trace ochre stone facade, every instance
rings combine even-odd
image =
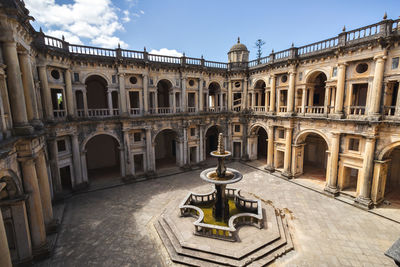
[[[0,173],[0,266],[18,265],[49,253],[49,248],[46,236],[58,224],[53,219],[52,201],[62,198],[66,192],[73,192],[110,179],[129,180],[156,176],[164,168],[174,166],[186,169],[202,163],[215,148],[218,131],[225,135],[225,148],[232,152],[232,159],[265,161],[266,169],[289,179],[310,176],[321,184],[320,190],[334,196],[341,195],[349,197],[358,207],[371,208],[391,198],[389,193],[400,192],[400,98],[399,89],[400,73],[399,20],[385,20],[356,30],[344,31],[336,37],[309,45],[272,53],[265,58],[249,61],[249,51],[239,40],[228,53],[229,63],[216,62],[184,56],[180,58],[154,55],[138,51],[80,46],[36,32],[30,24],[29,12],[21,1],[5,1],[0,4],[0,135],[1,142]]]

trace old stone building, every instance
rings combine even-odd
[[[53,218],[52,201],[63,198],[65,192],[73,192],[113,180],[130,180],[156,176],[162,170],[173,166],[186,169],[205,161],[211,151],[215,149],[218,131],[225,135],[225,147],[233,153],[233,159],[266,161],[266,169],[288,179],[313,177],[319,184],[319,190],[333,196],[346,196],[358,206],[368,209],[380,204],[385,200],[394,202],[400,191],[400,102],[399,86],[400,30],[399,20],[384,19],[378,23],[349,31],[344,30],[338,36],[312,44],[276,52],[258,60],[249,61],[249,50],[239,41],[228,51],[228,63],[210,61],[200,58],[159,56],[140,51],[101,48],[75,45],[34,30],[30,23],[31,18],[22,1],[8,0],[0,2],[0,209],[0,266],[18,265],[49,254],[49,248],[46,236],[58,226]]]

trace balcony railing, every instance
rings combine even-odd
[[[77,113],[78,117],[85,117],[85,110],[83,109],[77,109]]]
[[[287,106],[280,106],[279,108],[279,112],[287,112]]]
[[[264,113],[265,113],[265,106],[254,106],[252,109],[254,113],[259,113],[257,114]]]
[[[131,108],[130,111],[130,115],[133,116],[139,116],[141,115],[140,108]]]
[[[395,115],[396,107],[397,106],[385,106],[384,109],[384,116],[386,117],[390,117]]]
[[[349,115],[365,115],[365,106],[350,106],[349,109]]]
[[[110,110],[111,109],[89,109],[87,110],[88,114],[88,117],[108,117],[112,116]]]
[[[236,112],[240,112],[241,110],[241,106],[235,106],[231,109]]]
[[[324,106],[306,106],[305,109],[306,113],[313,114],[323,114],[325,109]]]
[[[399,29],[399,19],[395,20],[384,20],[380,22],[356,29],[340,33],[335,37],[299,47],[292,47],[288,49],[272,53],[265,57],[247,62],[238,62],[228,63],[203,60],[203,58],[179,57],[174,57],[161,55],[149,54],[145,51],[139,51],[120,49],[110,49],[87,46],[70,44],[66,41],[39,33],[35,41],[36,45],[45,47],[50,49],[67,52],[73,54],[93,56],[110,57],[122,59],[130,59],[178,65],[187,65],[226,70],[236,68],[250,68],[287,60],[326,52],[343,46],[355,44],[380,37],[387,37],[394,34],[398,35]]]
[[[188,112],[191,113],[195,113],[196,111],[196,107],[188,107]]]
[[[296,109],[296,113],[302,113],[302,106],[297,106]]]
[[[66,110],[53,110],[54,117],[57,119],[61,119],[66,117]]]

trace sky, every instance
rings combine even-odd
[[[349,30],[375,23],[381,21],[386,11],[389,19],[398,19],[400,14],[400,0],[336,0],[332,1],[314,0],[292,1],[250,0],[246,1],[232,0],[67,0],[25,0],[26,6],[35,20],[32,24],[37,31],[41,27],[46,34],[56,37],[64,36],[66,41],[76,44],[110,48],[116,48],[119,43],[122,48],[143,51],[144,47],[150,53],[180,56],[184,53],[189,57],[203,57],[208,60],[227,62],[228,49],[236,43],[238,36],[250,51],[250,59],[256,59],[255,40],[260,39],[265,41],[262,51],[262,56],[267,56],[272,50],[277,51],[289,48],[293,42],[296,47],[337,36],[344,26]]]

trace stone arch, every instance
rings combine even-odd
[[[204,153],[205,157],[209,157],[209,153],[214,150],[216,150],[218,139],[218,134],[222,132],[224,136],[225,135],[227,134],[226,129],[219,124],[210,124],[205,128],[204,133],[204,141],[205,139],[204,146]],[[227,138],[225,138],[225,148],[227,148]]]
[[[164,80],[168,82],[170,86],[170,88],[177,87],[173,85],[175,85],[170,78],[162,77],[160,78],[158,78],[154,84],[156,85],[154,86],[157,86],[159,82]]]
[[[91,73],[87,73],[82,79],[82,83],[85,84],[87,79],[93,76],[99,76],[105,80],[107,84],[107,85],[111,84],[111,82],[109,78],[110,77],[108,77],[102,73],[100,72],[89,72]]]
[[[255,90],[257,83],[262,82],[264,82],[265,86],[267,85],[267,81],[263,78],[255,78],[253,82],[252,83],[252,88],[254,88]]]
[[[294,140],[293,152],[292,155],[294,162],[292,169],[294,176],[302,176],[302,178],[306,178],[315,183],[323,189],[329,175],[329,163],[330,159],[328,151],[330,151],[330,145],[329,140],[325,134],[318,130],[310,129],[306,129],[297,134]]]
[[[268,131],[268,127],[262,123],[261,122],[257,122],[253,124],[247,129],[249,129],[248,131],[248,135],[255,134],[257,132],[259,127],[263,128],[267,133]]]
[[[267,126],[260,122],[255,123],[249,127],[248,134],[248,141],[247,148],[250,161],[251,160],[255,160],[257,159],[266,162],[267,158],[268,150],[268,130]]]
[[[316,78],[319,74],[323,73],[326,77],[328,80],[329,74],[326,70],[321,68],[317,68],[310,71],[305,75],[304,80],[307,83],[309,83]]]
[[[170,130],[174,132],[175,132],[176,136],[181,139],[182,135],[181,133],[170,126],[165,126],[167,127],[163,127],[158,130],[157,131],[152,137],[152,142],[154,143],[156,138],[158,134],[166,130]]]
[[[214,83],[217,84],[218,84],[219,87],[222,91],[222,86],[220,81],[215,80],[211,80],[206,84],[207,86],[207,91],[209,89],[210,85]]]
[[[387,159],[387,158],[393,150],[394,149],[399,146],[400,146],[400,141],[396,141],[398,142],[394,142],[384,147],[380,152],[377,159],[379,160],[383,160]]]
[[[92,133],[89,135],[82,141],[81,146],[81,152],[84,152],[85,150],[86,145],[90,139],[91,140],[94,137],[100,135],[108,135],[112,137],[118,142],[119,148],[121,148],[123,147],[120,139],[118,135],[112,132],[100,131],[95,131],[97,132]]]
[[[186,153],[183,149],[183,143],[179,137],[179,133],[171,127],[164,127],[157,132],[153,137],[153,141],[154,161],[156,169],[174,166],[178,165],[181,166],[184,161],[184,154]]]

